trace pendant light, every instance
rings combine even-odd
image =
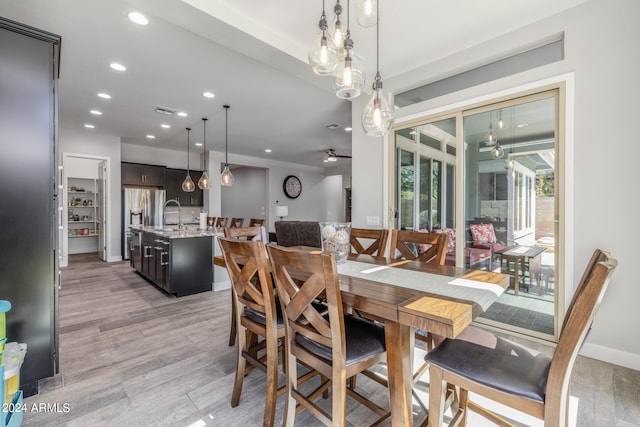
[[[224,186],[232,186],[235,180],[235,179],[229,168],[228,161],[228,111],[230,107],[229,105],[224,105],[223,108],[225,108],[225,163],[223,171],[220,177],[221,185]]]
[[[359,24],[364,27],[371,27],[377,24],[379,11],[378,4],[378,0],[357,0],[356,9],[357,15],[357,19]]]
[[[190,172],[189,153],[190,152],[189,147],[190,143],[189,140],[189,136],[191,128],[186,128],[187,132],[187,175],[184,180],[182,184],[182,190],[185,192],[193,192],[195,189],[195,185],[193,181],[190,176]]]
[[[325,9],[323,0],[322,13],[318,26],[320,30],[316,38],[308,55],[309,62],[315,74],[320,75],[331,75],[333,72],[339,60],[339,56],[338,49],[333,39],[329,35]]]
[[[362,114],[361,122],[366,135],[379,137],[387,134],[394,122],[394,113],[393,106],[383,92],[383,86],[379,70],[379,2],[376,1],[376,57],[376,65],[377,69],[375,79],[372,86],[373,93]]]
[[[206,168],[207,164],[207,159],[206,136],[206,128],[207,118],[202,118],[203,124],[203,136],[204,152],[205,166],[202,174],[198,182],[198,187],[202,190],[209,189],[210,184],[209,179]]]
[[[344,36],[343,25],[340,17],[343,11],[342,5],[340,4],[340,0],[337,0],[334,9],[335,19],[333,24],[329,31],[330,37],[332,37],[336,46],[339,51],[343,45],[344,41]]]
[[[485,145],[490,146],[494,146],[497,144],[498,140],[498,136],[497,132],[495,133],[494,133],[492,125],[492,112],[490,112],[488,131],[488,132],[485,137]]]
[[[365,74],[360,57],[353,50],[353,42],[350,31],[350,2],[348,0],[347,5],[347,24],[346,37],[344,41],[344,59],[340,61],[334,73],[334,79],[333,86],[337,97],[343,99],[352,99],[358,97],[361,93],[365,83]]]

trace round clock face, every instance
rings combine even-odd
[[[283,184],[283,189],[287,197],[294,199],[300,196],[302,187],[300,179],[296,176],[290,175],[285,178]]]

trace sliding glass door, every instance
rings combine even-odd
[[[471,108],[452,111],[445,117],[425,118],[396,129],[393,135],[395,170],[392,183],[396,228],[418,230],[449,229],[449,233],[456,236],[455,244],[450,247],[446,263],[472,269],[499,271],[510,276],[510,287],[498,301],[479,318],[480,322],[548,339],[555,336],[558,297],[561,285],[558,279],[558,219],[557,150],[559,90],[550,90]],[[456,187],[461,197],[456,200]]]

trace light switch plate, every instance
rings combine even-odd
[[[380,224],[380,221],[379,216],[366,216],[365,221],[366,225],[377,226],[381,225]]]

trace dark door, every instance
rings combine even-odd
[[[20,371],[21,387],[27,396],[35,393],[38,379],[53,376],[57,370],[57,339],[58,229],[57,160],[56,82],[58,67],[57,47],[60,37],[0,18],[0,143],[2,150],[0,157],[0,198],[3,204],[0,215],[0,298],[10,301],[12,308],[6,315],[8,341],[26,342],[28,349],[27,356]]]

